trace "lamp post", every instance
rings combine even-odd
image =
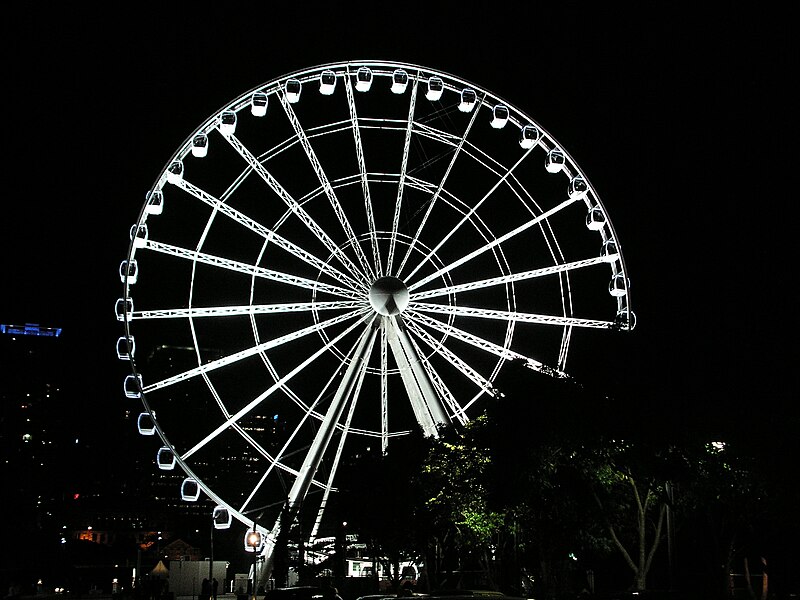
[[[212,600],[216,600],[216,590],[213,585],[213,573],[214,551],[214,538],[213,533],[215,526],[212,519],[212,524],[210,536],[210,548],[209,571],[209,576],[208,578],[212,593]]]
[[[255,522],[254,522],[252,531],[247,534],[246,542],[248,547],[252,549],[253,554],[252,575],[252,600],[257,600],[257,572],[258,552],[261,546],[262,540],[261,533],[257,531]]]

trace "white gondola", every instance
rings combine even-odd
[[[618,326],[629,330],[633,330],[636,325],[636,316],[634,312],[630,311],[627,307],[624,307],[618,311],[616,317],[616,322]]]
[[[575,200],[580,199],[585,197],[589,188],[588,183],[585,178],[579,175],[577,175],[570,180],[568,191],[569,199]]]
[[[433,77],[429,79],[427,89],[426,95],[426,99],[430,101],[439,101],[443,93],[444,88],[444,84],[442,79],[438,77]]]
[[[547,171],[551,173],[557,173],[562,170],[565,163],[565,157],[563,152],[557,148],[553,148],[547,154],[545,166]]]
[[[398,69],[393,72],[392,78],[392,82],[391,91],[396,94],[403,94],[407,88],[409,77],[406,71],[402,69]]]
[[[235,112],[231,111],[223,111],[219,118],[219,131],[224,135],[232,135],[235,133],[237,122],[237,117]]]
[[[472,111],[476,104],[477,100],[477,95],[475,91],[471,88],[467,88],[461,91],[461,100],[458,109],[462,112],[468,113]]]
[[[127,375],[123,384],[124,393],[127,398],[141,398],[142,380],[141,375],[136,376],[132,375]]]
[[[121,262],[119,270],[121,282],[130,285],[136,284],[138,273],[137,260],[133,259],[129,261],[126,260]]]
[[[183,165],[181,161],[173,161],[169,166],[167,170],[167,180],[169,183],[176,184],[182,180],[183,176]]]
[[[232,521],[232,516],[229,510],[225,507],[218,505],[213,509],[212,518],[215,529],[226,529],[230,528]]]
[[[135,248],[141,248],[145,246],[147,241],[148,235],[148,229],[146,224],[141,224],[137,225],[133,225],[130,230],[129,236],[132,241]]]
[[[262,92],[255,92],[251,98],[251,115],[258,117],[262,117],[266,115],[268,104],[268,95]]]
[[[609,292],[612,296],[617,297],[624,296],[627,292],[628,282],[623,273],[619,272],[611,280],[609,284]]]
[[[496,105],[493,110],[493,115],[490,124],[492,128],[499,129],[503,128],[507,123],[509,119],[510,113],[508,108],[504,105]]]
[[[265,545],[265,536],[259,531],[250,530],[245,532],[244,539],[244,548],[246,552],[261,552]]]
[[[118,321],[131,321],[133,310],[133,301],[129,298],[120,298],[116,301],[115,308],[115,313]]]
[[[610,238],[604,242],[601,251],[601,255],[606,262],[613,263],[618,257],[618,250],[616,242],[613,238]]]
[[[371,87],[373,79],[373,75],[371,70],[366,67],[362,67],[358,69],[356,76],[356,81],[355,88],[357,91],[364,92],[368,91]]]
[[[165,446],[160,448],[157,453],[156,460],[157,465],[160,470],[174,470],[177,460],[173,451],[168,447]]]
[[[200,487],[197,481],[191,477],[186,477],[181,484],[181,497],[183,501],[194,502],[198,500],[200,495]]]
[[[595,206],[588,211],[586,219],[586,225],[588,229],[596,231],[600,230],[606,225],[606,218],[604,212],[599,206]]]
[[[320,75],[320,85],[319,90],[321,94],[326,95],[331,95],[334,93],[336,85],[336,77],[335,73],[331,70],[324,70]]]
[[[191,152],[194,157],[202,158],[207,156],[208,148],[208,139],[207,135],[202,133],[195,135],[192,141],[192,145]]]
[[[520,131],[520,141],[519,139],[520,146],[524,149],[529,149],[535,146],[541,138],[541,131],[535,125],[524,125]]]
[[[155,435],[156,431],[155,423],[150,413],[144,412],[139,414],[137,421],[137,428],[140,435],[147,436]]]
[[[135,341],[134,336],[130,336],[130,338],[123,336],[118,338],[116,346],[118,358],[121,360],[130,360],[135,355]]]
[[[286,81],[284,89],[286,95],[286,99],[291,103],[295,103],[299,101],[302,89],[302,85],[300,81],[293,78]]]
[[[145,213],[152,215],[160,215],[163,210],[164,197],[162,191],[157,190],[146,193],[146,198]]]

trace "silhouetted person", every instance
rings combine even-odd
[[[213,578],[212,583],[212,590],[213,600],[216,600],[217,598],[218,582],[216,578]]]
[[[210,600],[211,594],[211,584],[207,578],[204,578],[202,581],[200,594],[199,596],[199,600]]]

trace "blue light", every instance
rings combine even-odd
[[[56,328],[42,327],[37,324],[26,323],[24,326],[14,325],[0,324],[0,333],[12,335],[29,335],[45,337],[56,337],[60,336],[62,329],[60,328]]]

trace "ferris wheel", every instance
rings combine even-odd
[[[463,424],[480,410],[480,399],[501,394],[494,383],[504,365],[514,360],[537,372],[565,379],[570,345],[601,330],[634,328],[628,278],[618,238],[594,188],[567,151],[538,123],[500,97],[462,78],[417,65],[367,60],[327,64],[285,75],[244,93],[209,117],[185,139],[155,180],[131,230],[128,255],[119,267],[123,290],[115,314],[125,327],[116,351],[133,369],[124,382],[124,394],[143,403],[138,432],[160,438],[157,468],[184,473],[180,496],[189,503],[204,494],[217,505],[212,515],[217,528],[237,522],[257,537],[246,537],[245,547],[263,556],[262,578],[271,572],[275,542],[287,515],[310,505],[317,512],[310,538],[319,535],[339,464],[350,450],[386,452],[393,439],[419,430],[434,437],[442,427]]]

